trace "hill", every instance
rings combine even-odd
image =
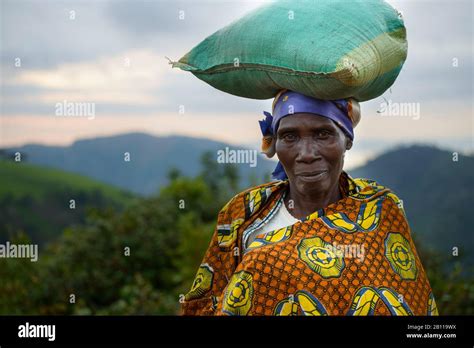
[[[200,170],[200,160],[203,153],[210,152],[217,161],[217,151],[227,148],[239,150],[244,148],[206,139],[178,136],[157,137],[142,133],[130,133],[114,136],[80,140],[67,147],[37,145],[35,144],[5,149],[7,153],[19,151],[26,156],[28,162],[71,172],[82,174],[105,183],[143,195],[151,195],[168,182],[167,174],[172,167],[178,169],[182,175],[192,177],[198,175]],[[252,167],[248,164],[238,164],[237,168],[241,179],[241,187],[249,187],[255,179],[260,182],[274,169],[276,163],[259,155],[256,166]],[[124,161],[124,153],[130,153],[130,161]]]
[[[453,161],[453,153],[428,146],[415,146],[398,148],[383,154],[359,168],[349,171],[353,177],[363,177],[375,180],[381,184],[390,188],[403,200],[408,220],[415,238],[426,247],[435,249],[446,255],[450,256],[454,247],[459,248],[461,257],[468,259],[470,264],[474,264],[474,259],[473,255],[474,245],[470,220],[472,212],[472,199],[474,195],[474,158],[469,156],[459,156],[457,161]]]
[[[3,242],[19,231],[23,231],[29,235],[32,241],[41,245],[61,234],[64,228],[72,224],[84,223],[86,210],[90,208],[99,208],[112,207],[116,209],[122,209],[134,200],[134,195],[110,186],[80,175],[24,163],[0,160],[0,207],[0,241]],[[75,208],[71,209],[71,200],[74,200]]]

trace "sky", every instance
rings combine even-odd
[[[1,0],[1,15],[0,148],[35,143],[66,146],[77,140],[139,131],[155,135],[177,134],[219,140],[230,144],[259,149],[261,136],[257,120],[263,118],[263,110],[271,111],[271,100],[256,100],[238,97],[217,90],[187,72],[172,68],[166,57],[176,61],[212,33],[261,5],[265,1],[223,0],[166,1],[146,0],[87,1],[69,0]],[[430,144],[462,153],[474,153],[473,96],[473,2],[469,0],[404,0],[387,2],[402,13],[408,36],[408,58],[396,82],[383,96],[361,104],[362,118],[356,129],[354,147],[346,155],[346,167],[357,166],[379,153],[396,146],[418,143]],[[66,102],[86,102],[94,107],[94,117],[58,116],[58,105]],[[410,116],[385,116],[378,112],[386,101],[414,106]]]

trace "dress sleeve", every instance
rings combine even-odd
[[[216,308],[223,291],[237,266],[239,253],[237,240],[236,225],[229,212],[229,202],[219,213],[216,227],[209,246],[198,269],[190,290],[185,296],[181,304],[181,315],[190,315],[194,316],[201,315],[209,316],[214,314]]]

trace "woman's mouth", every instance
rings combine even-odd
[[[314,172],[306,172],[298,174],[296,176],[304,181],[316,181],[321,179],[326,176],[327,172],[328,171],[318,171]]]

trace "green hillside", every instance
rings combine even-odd
[[[106,137],[77,140],[68,147],[32,144],[4,149],[5,157],[19,151],[28,163],[80,174],[110,185],[142,195],[149,196],[157,193],[160,187],[165,186],[169,181],[167,176],[169,169],[174,168],[187,177],[194,177],[200,173],[200,159],[203,153],[211,152],[213,161],[217,161],[217,150],[224,150],[227,146],[231,149],[245,149],[245,146],[236,146],[204,138],[196,138],[181,136],[162,136],[158,137],[142,133],[129,133]],[[277,163],[259,154],[253,167],[248,163],[243,163],[236,165],[239,178],[239,187],[243,189],[252,185],[254,181],[265,182]],[[124,162],[124,155],[127,151],[130,155],[130,162]],[[259,149],[250,149],[258,153]]]
[[[21,231],[29,235],[32,241],[41,245],[53,239],[60,234],[64,228],[70,225],[85,222],[85,212],[91,208],[102,208],[111,207],[115,209],[122,209],[134,200],[134,195],[80,175],[34,165],[2,160],[0,164],[0,241],[6,240]],[[70,208],[71,199],[75,200],[75,209]]]
[[[42,250],[38,263],[16,259],[0,259],[0,315],[173,315],[179,313],[179,296],[189,290],[213,233],[219,209],[238,191],[235,167],[226,167],[214,162],[210,156],[201,158],[202,168],[197,177],[189,178],[174,171],[168,184],[152,197],[141,197],[120,212],[115,209],[99,209],[87,217],[83,223],[67,228]],[[378,158],[383,162],[368,163],[368,171],[359,175],[374,178],[395,190],[405,201],[418,252],[428,276],[441,315],[474,314],[474,283],[463,259],[453,257],[443,249],[428,250],[431,242],[439,236],[438,231],[424,228],[417,206],[428,207],[438,204],[457,204],[449,214],[469,214],[469,204],[463,200],[459,190],[472,188],[470,176],[454,175],[454,183],[445,185],[437,170],[431,170],[432,160],[443,161],[446,154],[433,149],[424,151],[413,147],[388,154],[390,161],[383,155]],[[97,204],[101,201],[93,196],[92,191],[105,202],[113,201],[100,190],[93,189],[97,184],[74,186],[80,180],[71,180],[69,185],[63,185],[62,176],[70,174],[55,172],[57,179],[36,183],[39,200],[31,198],[27,190],[25,196],[17,194],[20,190],[8,193],[13,203],[1,204],[1,221],[5,221],[5,210],[11,214],[17,209],[16,224],[24,218],[32,225],[36,219],[41,225],[41,231],[60,233],[59,217],[76,218],[84,213],[77,210],[72,212],[64,207],[71,194],[77,196],[82,192],[89,202]],[[411,186],[407,190],[402,184],[419,172],[419,165],[438,180],[438,186],[428,191]],[[472,241],[469,228],[458,231],[454,227],[445,233],[452,238],[447,245],[451,246],[455,239],[464,236],[464,246]],[[434,199],[427,193],[437,191],[447,202],[422,202],[414,200],[418,196]],[[71,294],[78,294],[78,302],[65,301]],[[10,169],[19,171],[24,175],[23,169],[33,167],[19,165]],[[426,216],[436,216],[440,211],[424,210]],[[463,171],[472,168],[464,166],[469,163],[469,158],[462,158]],[[177,203],[181,200],[186,204],[182,209]],[[12,174],[9,180],[15,182],[16,178]],[[454,198],[447,194],[452,190]],[[450,216],[440,214],[449,220]]]
[[[403,201],[412,232],[417,240],[427,248],[436,250],[445,255],[451,255],[453,247],[459,248],[459,258],[469,265],[474,265],[474,256],[471,252],[474,248],[474,241],[470,221],[472,214],[472,198],[474,194],[474,158],[470,156],[459,155],[457,161],[453,161],[453,156],[452,152],[428,146],[415,145],[417,146],[402,147],[382,154],[362,167],[350,171],[351,176],[370,178],[392,189]]]

